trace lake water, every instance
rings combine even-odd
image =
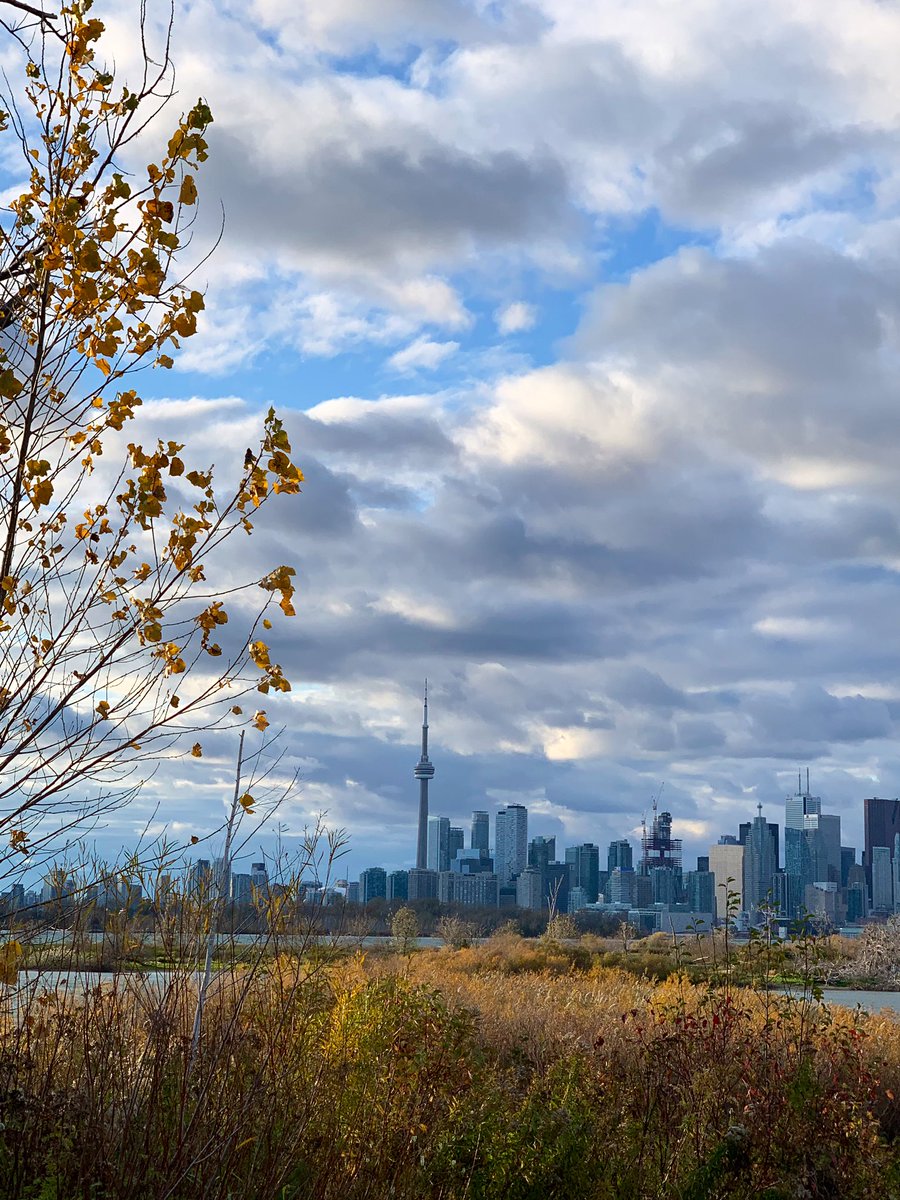
[[[25,1003],[27,995],[48,990],[67,992],[76,997],[98,986],[109,986],[116,983],[119,988],[162,990],[171,979],[171,971],[124,972],[119,974],[93,971],[51,971],[21,970],[16,989],[19,1004]],[[854,989],[824,988],[821,996],[827,1004],[855,1009],[859,1007],[868,1012],[878,1012],[885,1009],[900,1015],[900,993]],[[198,983],[202,974],[198,971],[194,977]],[[437,939],[420,939],[421,942],[435,942]]]
[[[823,992],[823,999],[829,1004],[852,1008],[860,1007],[867,1011],[877,1012],[883,1009],[889,1009],[900,1014],[900,992],[892,992],[870,991],[850,989],[831,989],[825,988]]]

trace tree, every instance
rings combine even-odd
[[[411,908],[404,906],[397,910],[391,919],[391,934],[401,955],[408,955],[415,947],[419,932],[419,927],[417,915]]]
[[[476,926],[455,914],[448,914],[441,917],[436,926],[435,933],[448,946],[456,950],[469,947],[477,934]]]
[[[272,602],[291,617],[294,569],[283,564],[219,593],[211,571],[225,541],[253,529],[254,514],[276,494],[296,494],[302,481],[284,427],[272,409],[233,479],[222,481],[210,464],[190,462],[190,448],[174,441],[129,441],[128,431],[143,403],[132,377],[138,368],[170,369],[180,344],[195,333],[205,299],[176,273],[177,253],[189,243],[197,199],[196,172],[206,158],[211,112],[201,99],[182,114],[146,169],[128,176],[122,160],[147,141],[174,94],[168,43],[151,57],[143,25],[136,33],[145,49],[141,79],[123,84],[97,58],[103,23],[90,15],[91,0],[73,0],[56,14],[1,0],[0,23],[22,54],[23,87],[1,98],[0,126],[7,163],[20,154],[22,183],[0,214],[0,831],[15,856],[34,853],[53,836],[128,796],[147,760],[156,760],[187,736],[195,756],[203,755],[198,732],[227,719],[266,728],[265,712],[236,703],[246,692],[287,692],[291,686],[261,635]],[[262,589],[244,632],[232,634],[235,593],[244,601],[247,588]]]

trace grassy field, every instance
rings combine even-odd
[[[715,978],[694,981],[677,969],[663,979],[605,964],[610,951],[594,944],[527,941],[508,931],[472,948],[307,957],[270,955],[216,974],[197,1027],[197,975],[178,968],[162,986],[130,971],[88,994],[8,990],[0,1046],[0,1196],[46,1200],[195,1200],[389,1197],[542,1198],[860,1198],[900,1196],[900,1026],[888,1015],[867,1015],[734,984],[728,962],[717,962]]]

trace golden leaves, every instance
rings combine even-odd
[[[259,670],[268,670],[271,666],[268,646],[262,640],[258,640],[251,643],[248,651],[252,662]]]
[[[269,727],[269,722],[266,716],[265,710],[258,710],[255,714],[253,720],[253,724],[256,729],[262,732]]]
[[[276,568],[262,579],[258,584],[261,589],[271,592],[277,592],[281,593],[280,607],[286,616],[296,616],[295,610],[291,602],[295,590],[291,580],[296,574],[295,568],[283,565]]]
[[[154,655],[161,659],[165,666],[165,674],[170,675],[185,673],[186,664],[181,655],[181,647],[173,642],[167,642],[158,648]],[[178,707],[178,699],[173,697],[173,707]]]
[[[98,702],[95,711],[102,721],[109,718],[110,706],[109,702],[105,700]]]
[[[15,940],[10,940],[0,946],[0,983],[9,986],[16,984],[18,975],[19,965],[24,955],[24,950],[21,944]]]
[[[193,745],[190,753],[193,757],[198,758],[202,757],[202,749],[201,744],[198,742]]]
[[[150,217],[169,224],[174,218],[175,212],[173,202],[155,199],[145,201],[144,208],[145,213]]]
[[[221,648],[214,644],[210,645],[209,639],[212,632],[218,627],[228,623],[228,614],[221,601],[215,601],[194,618],[195,622],[202,631],[201,645],[213,656],[221,655]]]
[[[191,206],[195,204],[198,196],[197,190],[194,178],[191,174],[186,174],[182,180],[179,192],[179,203],[186,206]]]
[[[7,399],[14,399],[20,394],[23,388],[23,384],[10,368],[3,368],[0,372],[0,397]]]
[[[255,801],[253,796],[249,793],[244,793],[239,798],[239,802],[245,812],[249,815],[253,815]]]

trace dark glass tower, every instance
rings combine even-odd
[[[424,713],[422,731],[421,756],[414,770],[414,774],[420,784],[416,868],[424,871],[427,867],[428,821],[429,814],[428,785],[435,773],[435,769],[428,756],[428,721],[427,680],[425,680]]]

